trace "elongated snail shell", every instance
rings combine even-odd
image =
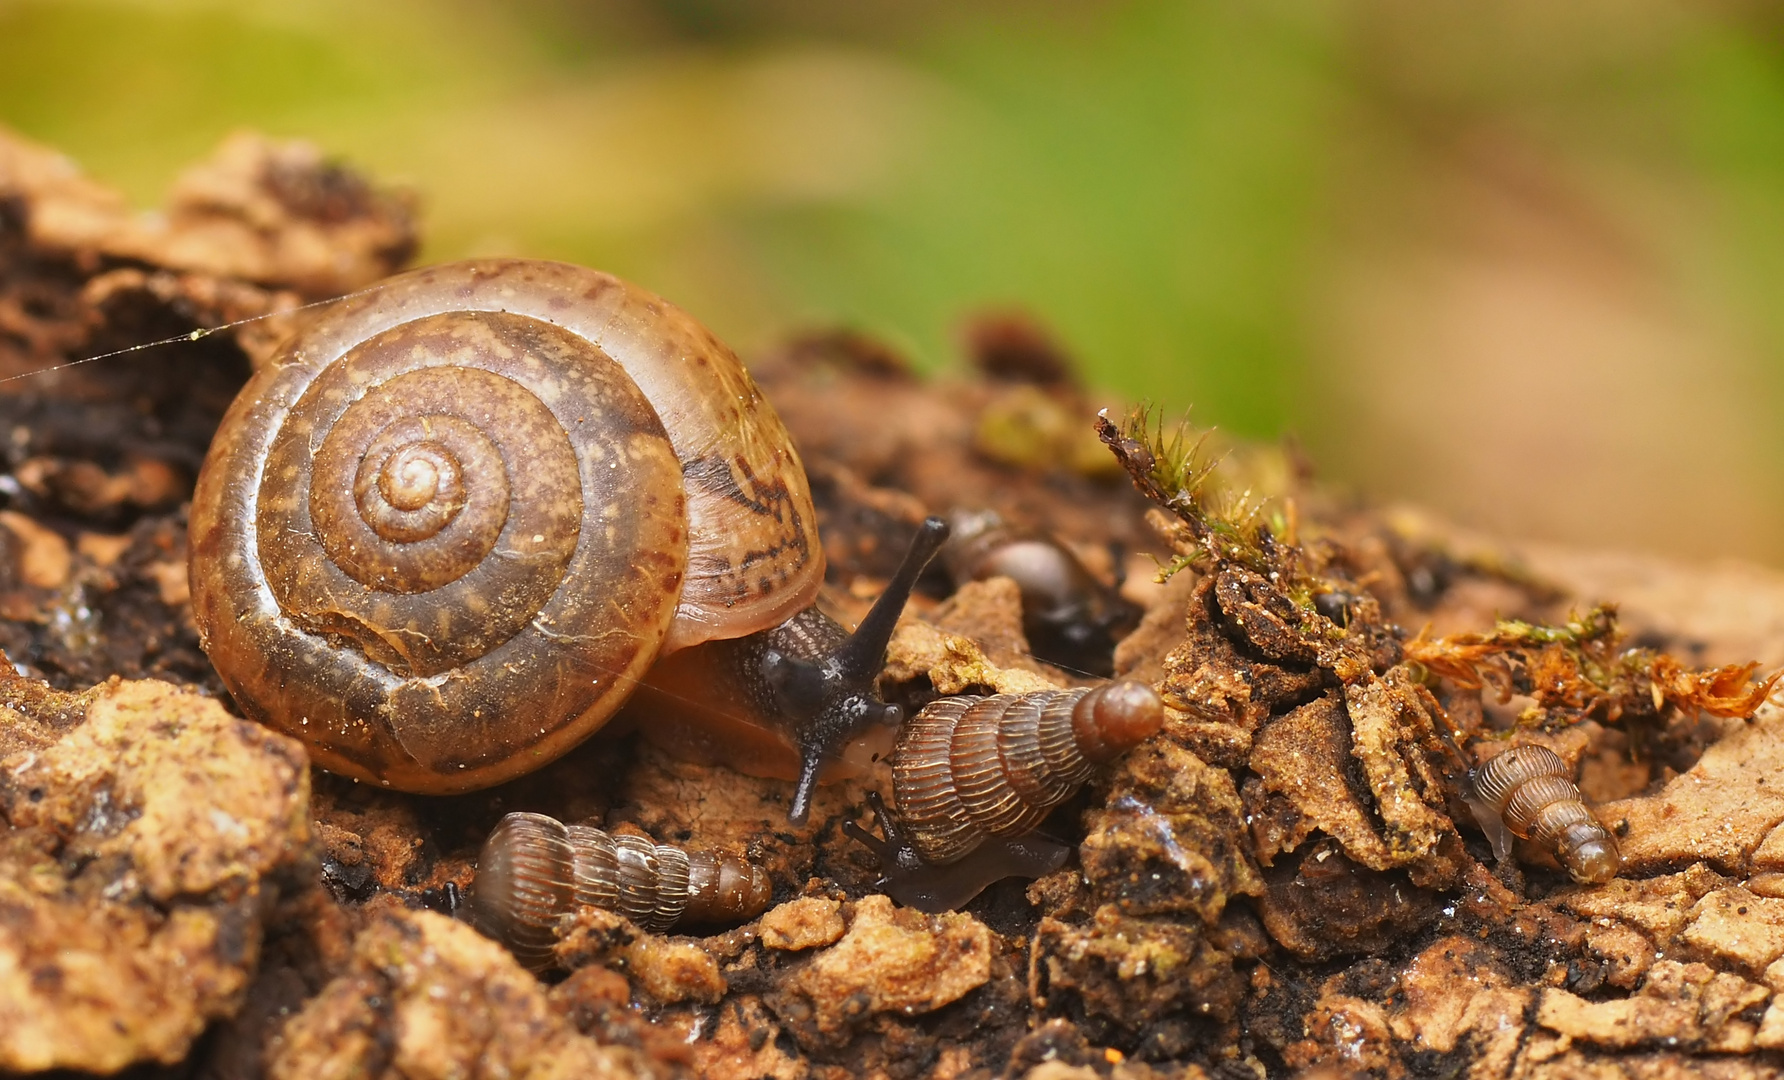
[[[894,806],[899,830],[928,864],[946,864],[960,860],[990,836],[1012,836],[1030,831],[1089,778],[1097,768],[1159,731],[1163,721],[1163,700],[1146,684],[1127,679],[1097,687],[976,698],[948,697],[932,702],[904,725],[892,754]]]
[[[1508,748],[1474,770],[1471,782],[1475,810],[1499,857],[1504,858],[1510,849],[1502,831],[1528,839],[1548,850],[1577,882],[1599,885],[1615,877],[1620,867],[1620,855],[1615,839],[1590,811],[1565,762],[1551,750],[1534,744]]]
[[[567,825],[538,813],[509,813],[498,824],[483,846],[468,897],[470,921],[483,933],[507,946],[523,965],[536,972],[552,968],[559,919],[581,907],[595,907],[621,914],[645,930],[660,932],[681,922],[704,923],[748,920],[766,909],[772,898],[771,883],[763,870],[738,858],[707,851],[689,852],[632,835],[614,835],[589,826]]]

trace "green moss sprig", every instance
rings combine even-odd
[[[1185,567],[1206,563],[1230,562],[1267,574],[1282,575],[1295,562],[1293,545],[1280,543],[1264,518],[1264,503],[1248,490],[1234,494],[1213,483],[1221,458],[1209,453],[1210,430],[1196,430],[1186,418],[1167,431],[1162,419],[1149,408],[1137,407],[1118,425],[1104,412],[1097,417],[1097,434],[1129,474],[1139,491],[1176,518],[1153,522],[1163,528],[1179,554],[1160,569],[1161,582]]]

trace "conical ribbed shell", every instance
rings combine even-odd
[[[893,797],[900,824],[919,853],[932,864],[957,861],[990,835],[1015,835],[1032,829],[1091,776],[1095,766],[1081,750],[1074,726],[1097,724],[1095,710],[1107,687],[997,695],[980,699],[944,698],[931,703],[905,724],[893,753]],[[1120,737],[1128,745],[1155,730],[1162,719],[1162,702],[1142,688],[1158,715],[1154,722],[1128,725]],[[1132,693],[1136,684],[1115,684]]]
[[[1575,880],[1587,883],[1603,883],[1616,874],[1620,859],[1616,841],[1585,805],[1584,798],[1564,761],[1550,749],[1533,744],[1509,748],[1478,767],[1472,777],[1473,796],[1501,819],[1505,828],[1515,835],[1530,840],[1551,851]]]
[[[574,838],[573,859],[574,904],[612,911],[619,911],[619,864],[612,838],[603,831],[587,826],[569,826],[567,832]]]
[[[1507,826],[1513,833],[1526,838],[1533,837],[1545,812],[1558,805],[1579,804],[1582,813],[1584,809],[1579,789],[1566,776],[1540,775],[1530,778],[1513,790],[1503,810]]]
[[[1054,802],[1061,801],[1086,780],[1094,772],[1094,766],[1083,754],[1075,733],[1075,722],[1082,710],[1093,709],[1096,701],[1102,697],[1106,688],[1099,688],[1075,697],[1064,695],[1049,696],[1044,702],[1038,736],[1042,760],[1045,764],[1044,783]]]
[[[956,724],[950,746],[950,759],[957,796],[967,816],[981,832],[993,833],[1007,829],[1022,815],[1024,808],[1011,784],[1004,756],[1004,735],[1007,721],[1020,728],[1024,718],[1038,716],[1039,711],[1032,701],[1006,695],[1000,695],[977,703],[966,711]]]
[[[652,930],[662,930],[673,924],[687,904],[687,859],[684,853],[666,846],[660,847],[645,838],[629,835],[614,835],[611,840],[618,862],[617,883],[619,895],[616,910],[642,927]]]
[[[1048,780],[1053,771],[1043,752],[1042,733],[1049,705],[1045,701],[1033,698],[1018,698],[997,719],[997,733],[1003,785],[1010,801],[1024,806],[1047,800],[1050,792]]]
[[[523,965],[534,971],[550,967],[559,916],[570,909],[575,890],[572,878],[572,852],[565,827],[555,819],[540,814],[514,813],[505,816],[485,842],[469,897],[472,921],[482,932],[506,945]]]
[[[1556,799],[1536,809],[1530,827],[1530,838],[1548,848],[1560,852],[1563,837],[1570,829],[1602,827],[1581,799],[1576,797],[1569,799]]]
[[[772,883],[764,869],[739,859],[707,851],[689,852],[689,902],[683,916],[692,922],[709,922],[741,917],[747,918],[766,909],[772,901]]]
[[[955,726],[973,702],[967,698],[942,698],[926,707],[904,724],[892,755],[894,804],[899,817],[911,830],[913,842],[930,862],[948,862],[964,854],[978,834],[959,799],[953,774],[952,741]]]
[[[1568,777],[1570,772],[1561,758],[1548,748],[1535,745],[1511,746],[1477,768],[1473,780],[1476,795],[1496,813],[1505,814],[1511,799],[1518,788],[1539,776]],[[1527,836],[1527,832],[1520,832],[1514,827],[1519,836]]]
[[[731,856],[708,852],[699,854],[700,873],[696,881],[689,854],[679,848],[631,835],[614,835],[589,826],[566,826],[546,815],[513,812],[502,819],[485,843],[470,891],[470,920],[485,934],[505,944],[529,970],[544,971],[553,965],[559,919],[585,905],[622,914],[642,928],[657,933],[674,925],[693,904],[703,919],[747,919],[763,911],[772,899],[767,877],[760,869]]]

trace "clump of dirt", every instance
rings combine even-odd
[[[267,1061],[266,1075],[277,1080],[336,1076],[497,1078],[514,1076],[626,1080],[659,1075],[644,1055],[628,1047],[604,1045],[582,1034],[552,1002],[545,988],[500,947],[465,925],[425,912],[386,912],[357,934],[350,963],[282,1027]]]
[[[1784,717],[1745,654],[1772,631],[1695,608],[1672,624],[1657,597],[1691,595],[1692,570],[1672,568],[1625,636],[1584,555],[1542,580],[1495,547],[1420,516],[1335,503],[1280,449],[1236,447],[1217,469],[1199,442],[1122,415],[1073,382],[1069,358],[1031,318],[996,312],[970,324],[971,374],[925,382],[892,349],[849,333],[806,336],[752,365],[808,463],[830,570],[822,604],[848,619],[866,612],[925,514],[992,511],[1012,531],[1069,552],[1106,608],[1117,594],[1144,614],[1095,667],[1152,684],[1168,704],[1164,730],[1113,763],[1045,824],[1075,851],[1065,870],[996,884],[960,911],[924,915],[879,893],[879,861],[842,826],[870,823],[868,793],[888,790],[886,764],[820,791],[806,826],[786,823],[790,784],[742,775],[615,729],[518,782],[451,799],[404,796],[307,769],[297,744],[232,716],[197,645],[184,579],[184,500],[223,406],[310,301],[363,287],[399,267],[416,241],[406,202],[304,147],[238,136],[179,183],[163,216],[144,220],[55,154],[0,132],[0,377],[40,373],[0,384],[0,645],[19,672],[0,678],[0,1069],[113,1071],[152,1062],[179,1076],[955,1077],[1756,1075],[1784,1061]],[[449,914],[488,830],[513,809],[748,857],[770,874],[777,904],[744,926],[653,934],[598,908],[567,915],[543,981]],[[1021,582],[929,574],[890,648],[881,690],[909,710],[943,694],[1017,692],[1089,684],[1092,664],[1036,655]],[[1503,747],[1527,742],[1558,753],[1623,851],[1621,877],[1587,887],[1529,840],[1498,861],[1467,803],[1468,770]],[[1739,590],[1749,610],[1758,590],[1784,608],[1784,586],[1756,573]],[[62,369],[68,361],[165,338],[179,343]]]
[[[137,1061],[178,1062],[210,1025],[239,1015],[258,969],[268,921],[300,912],[317,883],[310,831],[308,761],[299,743],[228,714],[217,702],[152,681],[111,682],[83,696],[56,694],[9,673],[0,683],[16,730],[63,734],[0,759],[0,1003],[0,1068],[17,1073],[60,1067],[109,1073]]]

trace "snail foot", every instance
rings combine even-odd
[[[877,792],[868,792],[867,801],[883,839],[851,821],[844,821],[842,831],[869,849],[879,861],[882,875],[875,885],[898,903],[931,914],[960,909],[991,884],[1006,877],[1038,877],[1062,867],[1073,848],[1034,830],[1017,836],[992,836],[957,862],[936,865],[924,859],[898,824]]]

